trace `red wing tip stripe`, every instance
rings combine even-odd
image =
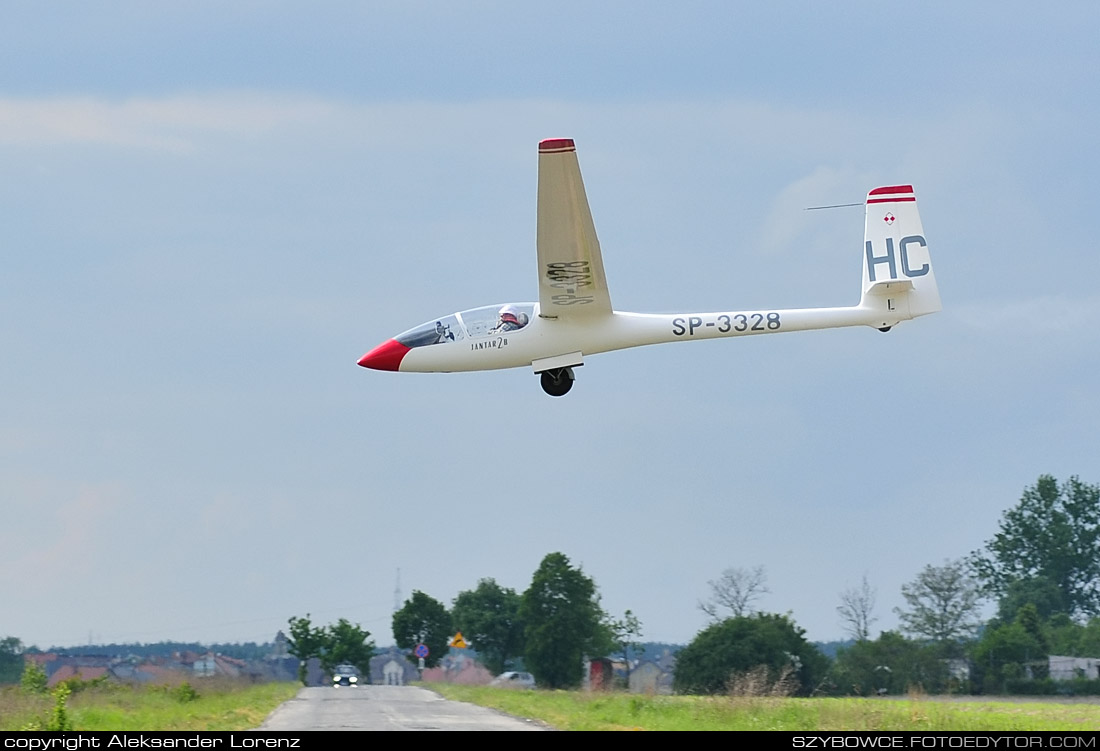
[[[575,144],[573,139],[556,138],[554,139],[545,139],[539,142],[539,153],[550,153],[568,151],[575,151]]]
[[[913,189],[911,185],[900,185],[896,186],[891,186],[881,187],[871,190],[868,194],[869,196],[903,194],[913,194]]]
[[[898,185],[881,187],[871,190],[868,194],[867,203],[871,204],[895,202],[912,202],[916,200],[914,194],[913,189],[911,185]],[[878,198],[872,198],[875,196],[882,196]]]

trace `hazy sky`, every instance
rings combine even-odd
[[[595,579],[609,612],[635,611],[648,639],[687,643],[707,621],[696,605],[723,568],[765,566],[770,591],[759,607],[789,614],[816,641],[843,637],[838,594],[866,577],[878,593],[874,630],[896,627],[901,588],[927,564],[962,557],[992,537],[1002,514],[1042,472],[1099,483],[1100,250],[1095,233],[1100,6],[1095,3],[688,3],[340,2],[6,2],[0,6],[0,632],[41,647],[115,641],[266,641],[294,615],[357,621],[388,645],[398,568],[402,596],[418,588],[447,603],[486,576],[522,592],[544,554],[560,550]],[[545,137],[575,138],[616,309],[646,313],[846,305],[858,301],[863,209],[804,212],[806,206],[860,201],[876,185],[914,184],[945,310],[883,334],[864,328],[644,348],[589,357],[568,397],[548,398],[529,369],[447,375],[377,373],[355,365],[373,345],[432,317],[493,302],[535,300],[536,142]]]

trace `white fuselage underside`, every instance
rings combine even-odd
[[[405,354],[398,369],[403,372],[459,372],[530,366],[538,361],[570,354],[586,355],[651,344],[864,325],[880,328],[898,322],[883,320],[882,311],[866,307],[849,307],[678,314],[646,314],[615,312],[609,315],[578,316],[556,319],[539,317],[538,309],[525,328],[503,334],[464,338],[451,342],[413,348]]]

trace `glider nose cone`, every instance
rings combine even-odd
[[[387,371],[398,371],[401,361],[410,348],[393,339],[391,339],[373,349],[358,360],[358,365],[371,369]]]

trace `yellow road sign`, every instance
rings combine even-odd
[[[449,643],[450,648],[451,647],[467,649],[468,645],[460,631],[459,633],[458,631]]]

